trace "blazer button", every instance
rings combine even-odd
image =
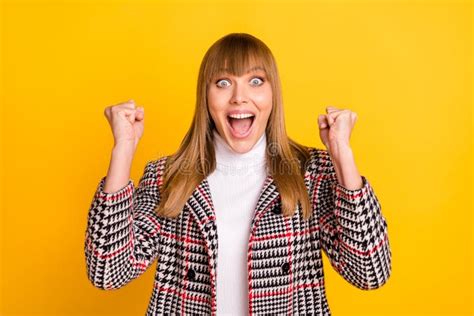
[[[188,279],[190,280],[194,280],[195,278],[195,272],[194,270],[190,268],[188,271],[187,276]]]
[[[289,263],[285,262],[281,267],[283,272],[286,273],[289,271]]]
[[[276,206],[272,208],[272,212],[277,215],[282,213],[281,207],[278,205],[276,205]]]

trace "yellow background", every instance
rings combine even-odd
[[[392,249],[392,274],[388,283],[378,290],[363,291],[352,286],[336,273],[324,257],[328,301],[334,315],[473,315],[472,112],[472,3],[465,1],[304,1],[107,1],[3,1],[1,9],[1,62],[1,112],[2,304],[1,315],[144,315],[151,294],[156,261],[144,275],[117,291],[100,291],[87,280],[83,248],[87,211],[99,180],[106,174],[113,142],[111,131],[103,114],[104,107],[132,99],[146,108],[145,132],[135,157],[131,175],[136,185],[147,161],[175,151],[189,126],[193,113],[198,69],[205,52],[214,41],[230,32],[248,32],[263,40],[275,54],[281,75],[287,126],[290,136],[304,144],[324,148],[318,134],[317,117],[329,105],[354,110],[359,116],[350,141],[359,171],[369,179],[380,201],[387,221]]]

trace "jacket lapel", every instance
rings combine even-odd
[[[215,212],[213,202],[211,198],[210,190],[207,178],[204,178],[200,183],[195,189],[186,203],[194,217],[199,226],[205,234],[210,233],[203,229],[208,223],[215,220]]]
[[[209,259],[209,265],[211,288],[211,304],[213,307],[213,315],[215,314],[216,290],[217,289],[216,282],[218,248],[218,244],[216,220],[214,205],[211,197],[209,183],[205,177],[194,191],[184,206],[188,208],[191,217],[193,217],[199,228],[204,238]],[[268,175],[265,180],[256,205],[252,220],[252,227],[254,226],[257,219],[260,218],[262,212],[268,207],[274,205],[273,201],[279,197],[279,193],[275,184],[272,176]],[[252,240],[252,236],[249,237],[249,241]],[[251,229],[251,235],[253,234],[253,229]]]
[[[274,179],[271,175],[268,175],[264,183],[258,199],[253,217],[252,222],[253,227],[255,219],[259,217],[261,212],[264,210],[276,200],[280,195],[275,184]]]
[[[185,205],[189,210],[191,215],[194,219],[203,235],[207,248],[210,261],[211,278],[214,284],[215,280],[216,263],[218,250],[217,231],[215,216],[215,211],[212,199],[211,197],[209,184],[206,177],[204,178],[194,191],[187,201]],[[272,176],[268,175],[265,180],[256,205],[252,221],[252,227],[261,212],[271,205],[273,201],[279,197],[279,193],[275,184]]]
[[[217,229],[215,219],[215,212],[213,203],[211,197],[210,190],[207,178],[204,178],[196,188],[188,200],[185,205],[189,210],[191,215],[194,219],[203,235],[210,260],[211,277],[215,272],[217,253]]]

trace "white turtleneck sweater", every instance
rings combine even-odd
[[[208,177],[212,200],[215,210],[218,241],[217,274],[217,315],[248,315],[248,288],[247,255],[251,224],[257,201],[267,175],[265,156],[266,142],[266,136],[264,132],[251,150],[243,154],[235,152],[214,129],[214,145],[216,157],[216,168]]]

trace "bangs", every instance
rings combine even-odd
[[[253,42],[243,39],[233,39],[235,40],[222,43],[212,56],[209,56],[212,61],[206,64],[209,66],[205,74],[208,84],[216,77],[225,73],[235,76],[242,76],[249,72],[260,70],[264,72],[269,80],[270,68],[270,61],[264,50]]]

